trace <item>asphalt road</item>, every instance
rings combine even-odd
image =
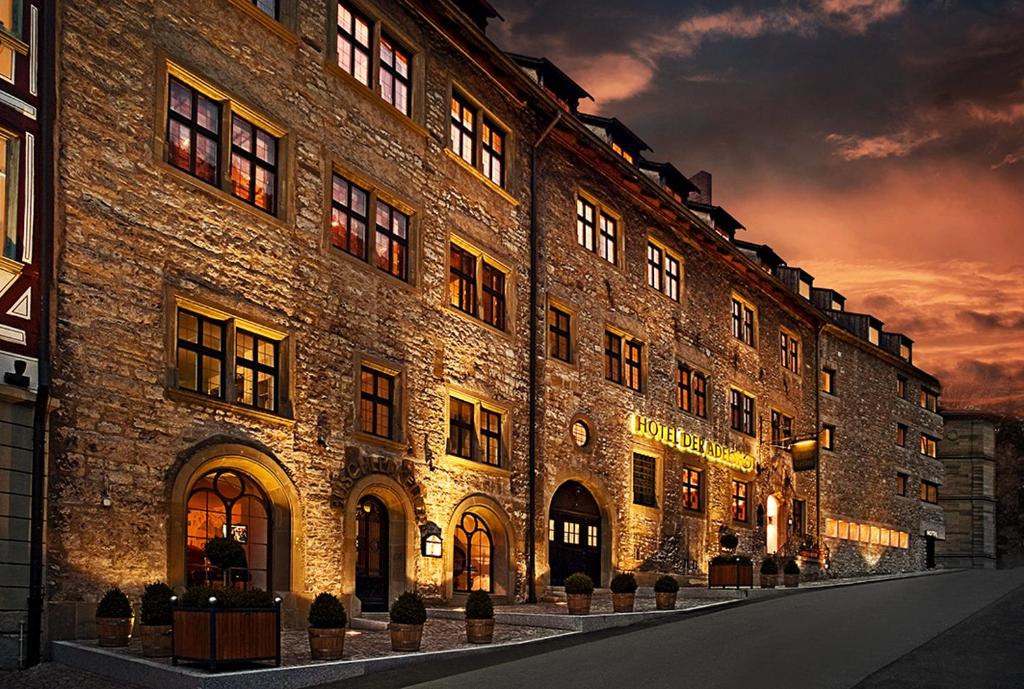
[[[793,689],[902,689],[989,689],[1024,686],[1024,569],[1001,571],[971,571],[819,590],[766,600],[676,622],[582,637],[546,646],[547,651],[525,656],[523,652],[501,652],[439,666],[420,666],[369,676],[345,683],[344,687],[389,687],[446,688],[451,687],[591,689],[645,687],[720,689],[763,687]]]

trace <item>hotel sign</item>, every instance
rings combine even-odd
[[[755,467],[755,457],[740,450],[727,447],[684,429],[670,426],[637,414],[631,414],[629,420],[630,429],[633,434],[652,439],[680,451],[701,456],[712,462],[718,463],[743,472],[752,472]]]

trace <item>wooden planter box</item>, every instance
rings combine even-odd
[[[220,609],[215,606],[208,608],[175,608],[173,620],[172,663],[176,665],[179,660],[204,662],[213,670],[222,665],[244,662],[273,660],[276,666],[280,666],[281,651],[280,638],[281,625],[280,604],[270,608],[248,608]]]
[[[737,588],[746,587],[753,588],[753,562],[736,561],[725,563],[713,563],[709,564],[708,584],[709,588],[718,587],[733,587]]]

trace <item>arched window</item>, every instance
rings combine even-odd
[[[454,591],[466,592],[480,590],[489,592],[493,591],[493,541],[486,523],[480,516],[471,512],[465,512],[455,530],[455,549],[453,565],[454,583]]]
[[[211,539],[220,536],[230,537],[241,543],[245,549],[248,568],[248,585],[270,591],[270,535],[272,531],[269,504],[264,492],[252,478],[232,469],[218,469],[205,474],[192,486],[187,505],[187,534],[185,550],[186,580],[189,585],[220,581],[223,574],[209,566],[205,559],[204,546]]]

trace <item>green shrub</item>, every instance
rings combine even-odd
[[[141,621],[142,625],[171,625],[173,617],[171,599],[174,594],[172,589],[163,582],[154,582],[146,586],[142,595],[140,609]]]
[[[739,545],[739,540],[735,533],[725,533],[720,538],[720,543],[721,547],[727,550],[733,550]]]
[[[613,593],[622,594],[635,593],[638,586],[635,577],[632,573],[621,573],[614,576],[610,583],[610,588]]]
[[[493,619],[494,615],[493,604],[490,595],[486,592],[477,590],[470,593],[467,598],[465,609],[465,613],[466,619]]]
[[[789,575],[800,575],[800,569],[795,559],[788,559],[784,566],[784,574]]]
[[[247,563],[244,546],[231,538],[217,537],[208,541],[204,547],[205,555],[212,565],[223,570],[230,568],[247,568]]]
[[[761,564],[760,573],[763,575],[778,575],[778,564],[774,558],[770,557],[766,557]]]
[[[256,588],[247,590],[223,589],[216,589],[206,586],[193,586],[186,590],[179,600],[182,607],[191,608],[207,608],[213,605],[220,609],[257,608],[274,608],[274,597],[272,593]],[[215,604],[210,603],[211,596],[217,600]]]
[[[588,575],[578,572],[571,575],[565,579],[564,587],[567,594],[577,594],[592,595],[594,588],[594,582]]]
[[[133,611],[131,603],[126,594],[116,587],[107,591],[97,606],[96,617],[103,618],[133,618]]]
[[[418,594],[411,592],[405,592],[398,597],[392,604],[390,610],[390,618],[391,622],[399,624],[421,625],[425,623],[427,618],[426,610],[422,599]]]
[[[663,575],[654,583],[654,591],[657,593],[677,593],[680,587],[678,582],[674,577],[667,575]]]
[[[347,620],[345,609],[338,597],[330,593],[323,592],[317,595],[310,607],[308,621],[310,627],[320,629],[337,629],[345,627]]]

